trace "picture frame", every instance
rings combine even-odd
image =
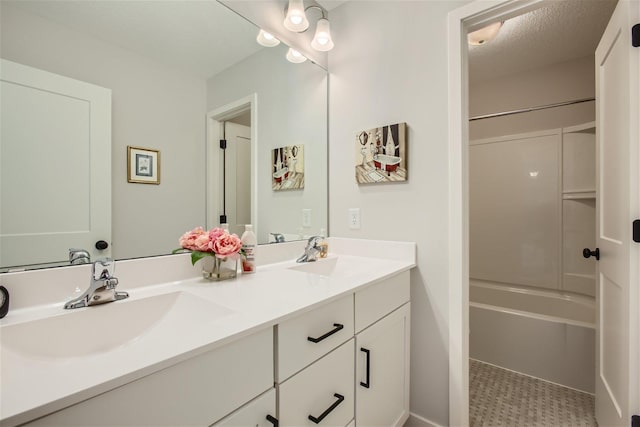
[[[304,144],[291,145],[275,148],[271,150],[271,169],[272,175],[271,179],[273,191],[293,190],[300,190],[304,189],[305,180],[304,155]]]
[[[355,140],[355,176],[357,184],[393,183],[407,181],[408,177],[408,161],[407,126],[406,122],[402,122],[378,127],[362,131],[357,134]]]
[[[129,183],[153,184],[160,185],[160,151],[147,148],[131,146],[127,146],[127,179]]]

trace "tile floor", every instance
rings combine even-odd
[[[501,427],[506,426],[523,427],[598,427],[595,418],[594,395],[581,392],[471,359],[470,364],[470,427]]]

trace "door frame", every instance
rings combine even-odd
[[[219,224],[220,207],[222,203],[222,192],[220,187],[223,177],[222,158],[220,154],[219,141],[222,137],[222,128],[223,122],[237,116],[249,109],[251,116],[251,209],[250,219],[257,234],[257,214],[258,210],[257,187],[258,179],[257,172],[258,116],[257,93],[252,94],[208,112],[206,116],[206,160],[207,164],[206,171],[206,228],[211,229]],[[210,167],[217,164],[218,168]]]
[[[523,14],[541,7],[551,0],[477,0],[469,4],[450,12],[448,16],[448,97],[449,171],[448,175],[449,195],[448,212],[449,216],[448,233],[449,331],[449,426],[467,426],[469,421],[469,236],[468,144],[469,140],[468,121],[469,117],[468,58],[467,33],[498,20],[505,20]]]

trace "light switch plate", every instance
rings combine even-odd
[[[349,215],[348,216],[348,225],[350,229],[360,229],[360,223],[361,225],[360,216],[360,209],[358,208],[350,208],[348,211]]]
[[[311,209],[302,209],[302,226],[306,228],[312,227],[311,226]]]

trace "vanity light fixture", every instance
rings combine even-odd
[[[306,16],[304,7],[303,0],[289,0],[288,7],[286,12],[286,16],[283,25],[289,30],[295,32],[304,32],[309,26],[309,22]]]
[[[496,37],[504,22],[499,21],[491,24],[487,26],[475,31],[468,34],[468,43],[471,45],[481,45],[486,43],[492,40]]]
[[[307,59],[306,57],[296,50],[292,48],[289,48],[286,55],[286,59],[289,61],[293,63],[302,63],[306,61]]]
[[[306,11],[310,9],[316,9],[320,10],[322,17],[317,21],[315,34],[311,43],[312,48],[319,51],[330,51],[334,46],[331,35],[330,28],[330,23],[326,16],[326,10],[318,5],[312,5],[304,8],[303,0],[289,0],[284,23],[285,28],[291,31],[300,33],[306,31],[309,27],[309,22],[306,15]]]
[[[280,40],[279,40],[270,33],[260,29],[259,33],[256,39],[259,44],[266,47],[274,47],[280,44]]]

